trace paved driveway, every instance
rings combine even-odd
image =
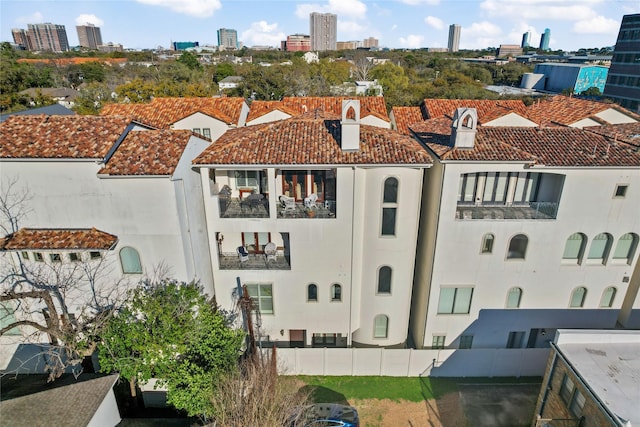
[[[540,389],[540,384],[459,384],[460,401],[469,426],[480,427],[529,427],[532,421],[538,394]]]

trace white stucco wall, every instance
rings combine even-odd
[[[264,123],[273,122],[275,121],[287,119],[292,116],[279,110],[275,110],[269,112],[250,121],[247,121],[246,124],[248,126]]]
[[[172,125],[172,129],[183,129],[192,130],[196,128],[202,129],[208,127],[211,131],[211,140],[215,141],[230,128],[228,125],[222,121],[202,113],[197,112],[176,122]]]
[[[538,125],[534,122],[527,119],[515,113],[510,113],[508,114],[486,123],[483,123],[483,126],[496,127],[502,126],[507,127],[507,126],[516,127],[537,127]]]

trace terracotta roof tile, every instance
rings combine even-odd
[[[119,116],[106,117],[74,115],[54,116],[37,115],[35,116],[19,115],[10,117],[0,124],[0,158],[68,158],[83,159],[103,158],[131,122],[131,118]]]
[[[422,113],[422,109],[419,107],[395,106],[392,108],[392,112],[396,125],[397,131],[403,134],[410,135],[409,125],[421,122],[425,120]]]
[[[99,114],[104,115],[130,115],[142,122],[161,129],[168,129],[171,125],[184,118],[199,112],[220,120],[229,125],[239,123],[244,99],[237,97],[201,98],[191,97],[187,98],[154,98],[150,103],[138,104],[106,104]]]
[[[360,125],[360,151],[342,151],[340,147],[341,133],[340,121],[333,119],[337,115],[315,110],[307,113],[300,117],[230,130],[219,139],[194,160],[194,164],[233,165],[330,165],[369,164],[412,164],[429,165],[433,162],[422,146],[414,139],[389,129],[365,125]]]
[[[126,137],[104,167],[100,170],[99,174],[112,175],[172,175],[193,133],[189,130],[150,130],[146,131],[130,131]]]
[[[452,116],[457,108],[473,108],[477,109],[478,119],[480,123],[485,123],[510,113],[515,113],[523,116],[526,112],[526,105],[520,100],[506,100],[460,99],[424,99],[423,106],[429,119],[446,116]]]
[[[602,123],[602,120],[594,116],[603,111],[610,109],[614,109],[636,120],[640,120],[639,116],[614,104],[595,101],[561,95],[557,95],[548,99],[539,101],[527,107],[526,116],[528,118],[541,126],[552,126],[556,125],[568,126],[581,120],[590,118]]]
[[[297,110],[290,109],[282,104],[282,101],[267,101],[257,100],[252,102],[250,106],[250,110],[247,118],[247,122],[254,120],[266,114],[277,110],[285,113],[291,116],[295,116],[299,114]]]
[[[107,250],[112,248],[117,242],[117,236],[93,228],[89,229],[46,229],[22,228],[16,232],[0,239],[0,250],[8,251],[13,250],[36,249],[51,249],[62,250],[83,249],[88,250],[92,249],[101,250]]]
[[[608,137],[610,140],[623,142],[640,148],[640,122],[636,122],[634,123],[629,123],[613,125],[609,125],[586,127],[584,129],[594,133]]]

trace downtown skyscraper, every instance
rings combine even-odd
[[[544,32],[541,36],[539,47],[539,49],[543,50],[544,51],[548,51],[549,49],[550,35],[550,29],[546,28]]]
[[[459,49],[460,38],[461,30],[461,26],[456,24],[452,24],[449,28],[448,49],[449,52],[457,52]]]
[[[337,46],[337,15],[329,13],[320,13],[314,12],[310,14],[310,27],[311,49],[313,51],[319,51],[336,50]]]
[[[99,46],[103,44],[102,39],[100,28],[92,24],[87,23],[86,25],[76,26],[80,46],[91,49],[98,49],[98,45]]]
[[[29,50],[36,51],[44,51],[63,52],[69,50],[69,45],[65,27],[64,25],[53,24],[49,23],[43,23],[39,24],[28,24],[27,31],[19,29],[12,29],[12,33],[15,43],[20,45]]]

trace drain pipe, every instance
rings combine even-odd
[[[550,384],[554,375],[557,363],[557,350],[552,346],[553,354],[553,358],[551,364],[551,368],[549,374],[547,378],[546,384],[544,384],[544,394],[542,399],[540,408],[537,415],[541,417],[544,411],[545,407],[548,397],[550,390],[551,392]]]

